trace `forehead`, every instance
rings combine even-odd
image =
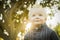
[[[36,14],[46,14],[46,13],[44,9],[45,8],[31,8],[29,11],[29,15]]]

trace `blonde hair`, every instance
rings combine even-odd
[[[32,14],[31,13],[35,10],[36,11],[42,11],[43,12],[44,10],[45,16],[47,19],[47,14],[45,8],[44,8],[40,5],[33,5],[33,6],[29,11],[28,16]]]

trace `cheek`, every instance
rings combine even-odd
[[[43,23],[47,22],[46,21],[45,17],[44,20],[43,18],[41,22]]]
[[[33,17],[29,17],[28,21],[29,20],[31,22],[33,22],[34,18]]]
[[[30,20],[32,23],[35,19],[34,18],[30,18]]]

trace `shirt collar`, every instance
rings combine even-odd
[[[46,27],[47,27],[46,23],[43,24],[39,27],[37,27],[31,31],[40,31]]]

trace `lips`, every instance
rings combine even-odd
[[[40,22],[40,20],[34,20],[34,22]]]
[[[33,20],[37,22],[38,22],[43,20],[37,19]]]
[[[39,20],[34,21],[37,22],[39,22]]]

